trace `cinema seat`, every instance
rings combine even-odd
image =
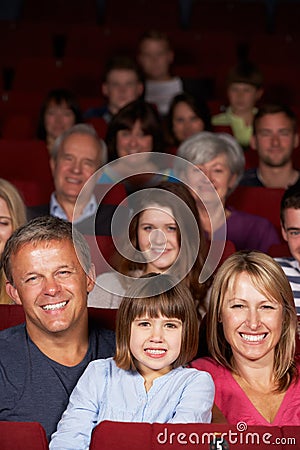
[[[242,422],[240,426],[240,432],[235,425],[223,424],[167,424],[131,423],[104,421],[94,428],[90,445],[90,450],[156,450],[160,449],[171,450],[178,450],[183,448],[191,450],[196,448],[200,450],[215,449],[226,449],[233,448],[237,450],[255,449],[266,450],[276,441],[276,449],[288,448],[281,442],[287,442],[283,438],[283,433],[280,427],[256,426],[248,426]],[[284,435],[297,439],[300,433],[295,427],[284,427]]]
[[[48,443],[45,431],[41,424],[34,422],[12,422],[0,421],[0,446],[1,450],[48,450]]]

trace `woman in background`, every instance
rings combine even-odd
[[[23,201],[17,189],[9,182],[0,178],[0,256],[1,256],[6,242],[13,232],[20,226],[26,222],[26,209]],[[2,266],[0,267],[0,304],[9,304],[13,302],[6,292],[6,281]]]
[[[69,90],[61,88],[50,91],[44,101],[41,108],[38,121],[37,138],[45,142],[49,152],[49,154],[56,138],[73,125],[82,122],[82,113],[76,96]]]

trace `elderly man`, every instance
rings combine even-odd
[[[25,323],[0,331],[0,421],[36,421],[42,424],[49,438],[54,431],[59,420],[68,403],[69,396],[88,363],[94,359],[111,357],[114,353],[115,347],[114,332],[88,326],[87,298],[94,285],[94,270],[91,260],[88,246],[84,238],[69,222],[49,216],[34,219],[14,232],[6,244],[1,260],[7,279],[7,292],[15,303],[23,306],[25,314]]]
[[[94,128],[87,124],[76,124],[57,138],[51,152],[50,163],[54,181],[55,191],[52,193],[49,204],[36,206],[28,208],[28,219],[49,214],[71,222],[84,234],[111,235],[110,225],[112,216],[117,205],[107,204],[102,204],[98,207],[96,196],[94,194],[94,188],[96,184],[96,175],[93,177],[96,171],[106,163],[107,157],[106,144],[98,136]],[[82,190],[88,180],[90,180],[88,184],[84,190]]]

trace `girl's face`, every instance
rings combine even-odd
[[[0,196],[0,255],[2,254],[6,242],[11,235],[13,231],[12,219],[6,201],[2,198]]]
[[[116,139],[116,145],[118,157],[121,157],[137,153],[151,152],[153,148],[153,139],[151,135],[147,135],[142,131],[141,123],[138,119],[134,124],[131,130],[127,129],[118,131]]]
[[[170,208],[157,205],[153,205],[142,212],[139,217],[137,233],[139,249],[143,252],[147,262],[146,273],[152,272],[156,272],[160,273],[165,271],[173,265],[179,253],[179,245],[177,233],[178,227]]]
[[[150,381],[169,372],[172,368],[172,364],[178,357],[180,353],[182,338],[182,321],[176,318],[169,318],[160,315],[158,318],[151,318],[146,315],[143,317],[139,317],[134,320],[131,325],[130,350],[134,358],[137,369],[146,380]]]
[[[203,131],[205,126],[204,123],[200,117],[198,117],[188,104],[184,102],[180,102],[174,107],[173,118],[173,132],[178,141],[181,142],[196,133]]]
[[[65,131],[75,124],[75,114],[68,106],[65,102],[58,104],[53,101],[51,101],[48,106],[45,112],[45,127],[47,134],[50,138],[55,139]]]
[[[247,273],[243,272],[236,278],[232,292],[226,293],[221,310],[221,320],[225,337],[231,347],[235,361],[243,364],[247,361],[262,361],[273,365],[275,347],[279,341],[282,331],[283,309],[282,305],[274,300],[270,300],[256,289]]]

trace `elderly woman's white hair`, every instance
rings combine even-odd
[[[197,166],[207,163],[220,155],[225,154],[228,164],[229,169],[232,175],[236,175],[236,179],[234,185],[227,194],[228,195],[234,190],[243,176],[245,165],[245,159],[243,150],[234,137],[226,133],[215,133],[206,131],[202,131],[193,135],[184,141],[179,147],[177,152],[177,156],[184,159]],[[182,160],[176,159],[174,166],[175,176],[182,177],[186,166]]]

